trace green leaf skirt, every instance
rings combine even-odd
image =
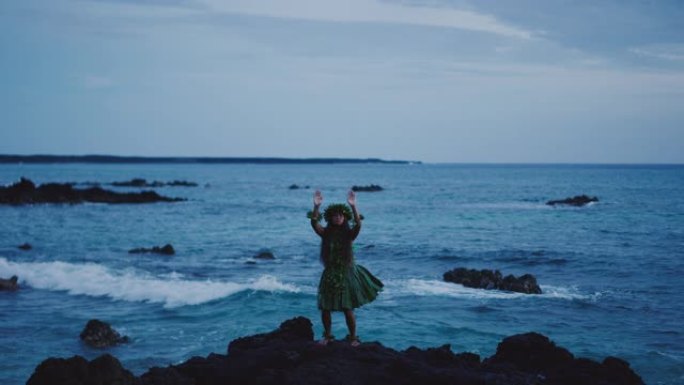
[[[355,263],[350,267],[331,267],[327,268],[323,271],[319,285],[318,296],[318,308],[322,310],[338,311],[345,310],[354,309],[371,302],[375,299],[384,286],[382,282],[374,276],[364,267]]]

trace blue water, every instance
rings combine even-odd
[[[359,207],[366,219],[356,245],[356,259],[387,284],[379,299],[357,311],[359,334],[363,340],[376,340],[396,349],[450,344],[455,352],[468,351],[489,357],[504,336],[529,331],[540,331],[578,356],[600,359],[611,354],[626,359],[648,384],[684,384],[684,166],[272,165],[0,165],[0,184],[11,184],[24,175],[38,183],[54,182],[119,181],[138,177],[160,181],[183,180],[198,182],[200,187],[167,187],[155,189],[164,195],[189,198],[187,202],[140,205],[72,205],[0,206],[0,277],[19,276],[22,289],[14,294],[0,291],[0,383],[22,384],[45,357],[81,355],[91,359],[104,352],[81,345],[78,335],[88,320],[96,317],[110,323],[133,342],[108,350],[138,376],[152,366],[165,366],[212,352],[225,353],[228,342],[239,336],[270,331],[289,318],[300,315],[313,319],[317,335],[322,331],[316,307],[316,286],[322,269],[318,260],[318,240],[306,218],[314,188],[322,189],[326,203],[343,201],[350,185],[380,184],[385,192],[357,194]],[[444,271],[458,267],[499,269],[505,274],[535,274],[545,294],[537,296],[471,289],[441,281]],[[581,208],[551,208],[543,202],[585,193],[598,196],[601,202]],[[172,243],[178,253],[173,256],[127,254],[128,249]],[[277,260],[248,263],[261,248],[272,249]],[[346,335],[343,317],[334,315],[334,335]],[[29,252],[18,250],[16,246],[28,241],[35,247]],[[288,190],[292,183],[312,189]]]

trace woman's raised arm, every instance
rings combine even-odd
[[[323,196],[319,190],[316,190],[313,197],[313,205],[314,203],[313,212],[311,218],[311,225],[313,229],[319,236],[323,236],[324,232],[324,228],[320,225],[319,221],[321,215],[319,210],[323,200]]]
[[[352,239],[356,239],[360,231],[361,227],[361,217],[357,210],[356,203],[356,193],[351,189],[348,193],[347,202],[351,206],[353,215],[354,222],[354,226],[352,229]]]

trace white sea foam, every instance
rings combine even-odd
[[[539,285],[542,290],[542,296],[546,297],[563,299],[574,300],[582,300],[595,301],[604,294],[600,292],[588,293],[583,293],[575,287],[563,287],[544,285]]]
[[[436,280],[409,279],[407,280],[392,281],[388,282],[388,286],[390,293],[395,291],[399,294],[411,294],[423,296],[432,296],[430,295],[457,297],[462,298],[517,298],[525,294],[500,291],[475,289],[452,283]]]
[[[187,305],[195,305],[226,297],[245,290],[300,292],[299,288],[294,285],[280,282],[273,276],[265,275],[243,283],[206,280],[202,281],[185,280],[180,274],[168,274],[163,277],[157,277],[138,271],[115,272],[102,265],[90,263],[76,264],[57,261],[49,262],[17,263],[0,257],[0,277],[18,276],[20,284],[25,284],[37,289],[65,291],[73,295],[104,296],[117,300],[163,303],[165,307],[175,307]]]
[[[387,286],[386,290],[389,295],[405,295],[407,294],[425,296],[444,296],[473,299],[505,299],[528,298],[536,297],[541,298],[554,298],[570,300],[592,300],[597,298],[601,294],[583,294],[579,292],[574,288],[569,288],[549,286],[541,286],[543,295],[535,296],[531,296],[521,293],[493,290],[486,290],[470,288],[457,284],[436,280],[412,279],[406,280],[397,280],[385,282]]]

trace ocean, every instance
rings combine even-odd
[[[384,191],[357,193],[358,206],[365,219],[355,246],[356,259],[386,284],[377,301],[356,310],[359,338],[401,350],[414,346],[424,348],[450,344],[453,351],[492,355],[502,337],[537,330],[578,356],[601,360],[608,355],[626,359],[647,384],[684,384],[684,166],[646,165],[275,164],[4,164],[0,166],[0,184],[7,185],[26,177],[38,184],[50,182],[111,182],[142,178],[161,181],[184,180],[200,184],[196,187],[161,187],[153,189],[164,196],[188,198],[187,202],[113,205],[104,204],[0,206],[0,278],[18,275],[21,288],[18,292],[0,292],[0,383],[23,384],[44,358],[80,355],[90,359],[109,351],[137,376],[154,366],[165,366],[214,352],[225,354],[229,342],[237,337],[271,331],[283,321],[301,315],[312,319],[317,337],[323,332],[316,304],[316,290],[322,267],[318,258],[319,242],[306,217],[315,189],[321,189],[325,204],[344,201],[351,185],[381,185]],[[442,273],[457,267],[500,270],[504,274],[534,274],[544,292],[540,296],[474,289],[442,281]],[[93,317],[107,322],[132,342],[105,350],[91,349],[80,342],[79,333]],[[597,196],[600,201],[581,208],[547,206],[544,202],[582,194]],[[169,243],[176,249],[176,255],[128,254],[132,248],[159,246]],[[333,314],[333,333],[340,338],[347,334],[342,314]],[[253,258],[262,248],[274,252],[274,261]],[[34,247],[27,252],[16,248],[27,241]],[[118,191],[139,191],[134,188],[106,187]]]

